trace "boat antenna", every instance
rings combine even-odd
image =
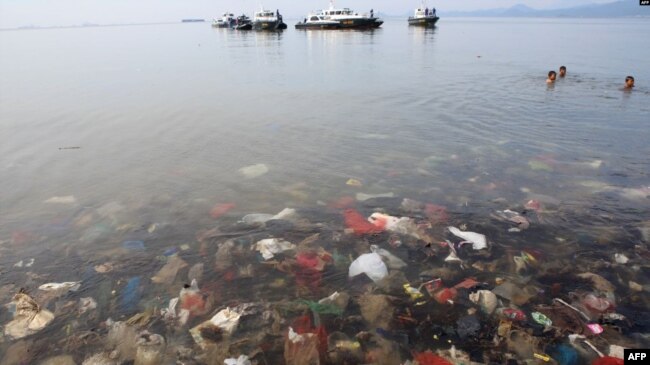
[[[330,5],[330,9],[334,9],[335,6],[334,1],[335,0],[331,0],[329,1]]]

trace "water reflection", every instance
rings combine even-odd
[[[414,44],[421,43],[425,43],[430,41],[435,40],[435,36],[438,31],[436,27],[428,27],[412,26],[408,26],[408,32],[412,39]]]

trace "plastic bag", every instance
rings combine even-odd
[[[380,248],[376,245],[371,245],[370,248],[372,252],[380,255],[386,262],[387,266],[391,269],[400,270],[408,265],[402,260],[388,251],[382,248]]]
[[[14,339],[22,338],[35,333],[41,330],[51,322],[54,318],[54,314],[47,310],[43,309],[29,296],[23,293],[17,293],[12,300],[16,307],[13,320],[6,324],[4,330],[5,335],[12,337]]]
[[[381,230],[374,225],[367,221],[365,217],[363,216],[357,211],[353,209],[346,209],[343,213],[346,227],[352,230],[354,234],[360,235],[367,234],[371,234],[381,232]]]
[[[418,227],[412,219],[408,217],[396,217],[380,213],[373,213],[367,220],[379,229],[410,236],[428,243],[432,243],[432,239]]]
[[[157,334],[152,334],[147,331],[144,331],[138,335],[137,342],[137,350],[134,365],[156,365],[162,363],[166,346],[164,338]]]
[[[284,354],[286,365],[320,365],[320,361],[318,349],[319,343],[318,336],[312,333],[297,334],[290,326],[288,335],[285,341]]]
[[[185,285],[185,287],[181,289],[179,296],[180,308],[189,312],[190,315],[194,316],[198,315],[202,315],[206,313],[210,310],[211,304],[200,291],[197,284],[196,280],[192,280],[192,282],[190,286]]]
[[[375,282],[377,282],[384,278],[388,273],[387,268],[379,254],[375,253],[369,253],[367,254],[363,254],[351,263],[349,270],[349,277],[354,277],[363,273],[365,273],[369,278]]]
[[[225,365],[251,365],[251,361],[249,360],[248,356],[244,355],[240,355],[239,357],[235,359],[236,358],[225,359],[224,362]]]
[[[176,277],[179,270],[189,265],[178,256],[174,255],[169,258],[166,263],[151,279],[152,283],[163,284],[169,284],[173,283]]]
[[[295,245],[287,241],[274,238],[264,239],[257,242],[255,246],[255,250],[259,251],[262,255],[265,260],[268,260],[274,257],[274,255],[282,252],[294,249]]]
[[[479,250],[487,248],[487,241],[485,235],[474,232],[462,231],[455,227],[451,226],[447,228],[451,233],[458,237],[463,239],[471,243],[474,250]]]

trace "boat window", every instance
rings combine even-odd
[[[320,19],[318,17],[314,16],[309,20],[313,21],[317,21]]]
[[[339,11],[337,11],[336,14],[339,15],[342,13]]]

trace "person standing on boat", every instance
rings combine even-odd
[[[370,18],[373,18],[374,16],[374,11],[372,8],[370,11]]]
[[[428,6],[426,9],[425,7],[425,16],[428,16],[429,12]]]
[[[434,7],[431,12],[431,14],[434,18],[436,15],[436,10]]]

